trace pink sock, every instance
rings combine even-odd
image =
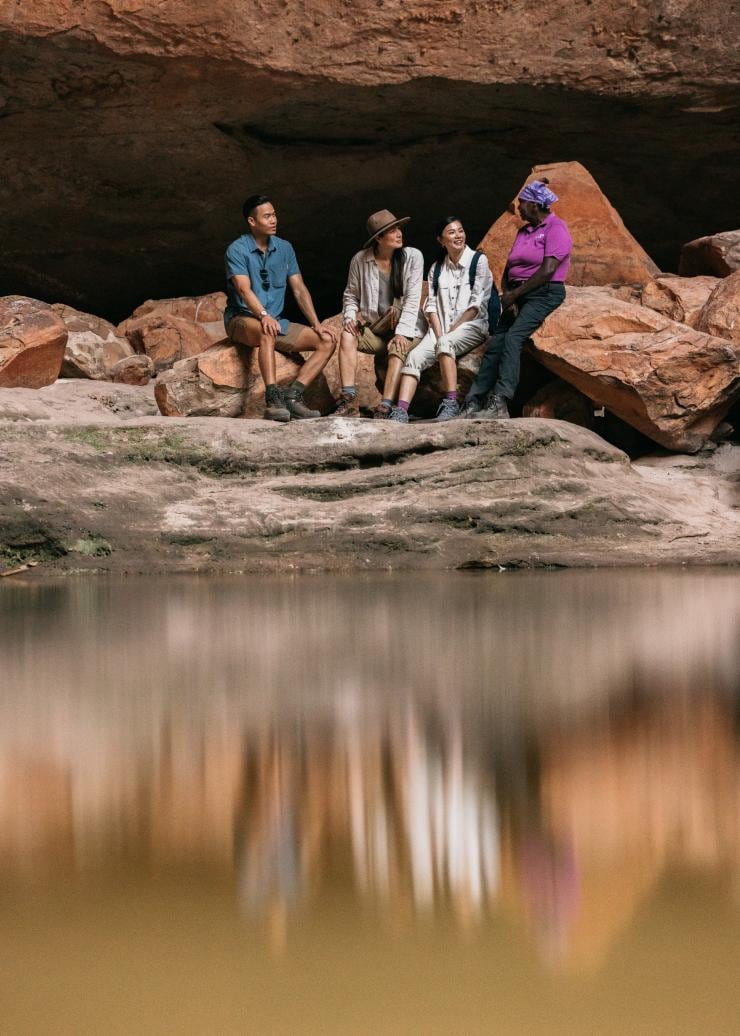
[[[410,404],[409,402],[399,399],[398,404],[397,404],[399,408],[407,412],[408,412]]]

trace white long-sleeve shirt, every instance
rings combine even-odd
[[[354,320],[359,310],[368,321],[373,322],[382,315],[378,310],[379,272],[371,246],[355,254],[350,264],[347,284],[343,296],[343,320]],[[405,247],[405,258],[403,268],[403,286],[402,309],[395,333],[411,338],[415,337],[419,312],[423,277],[423,255],[417,248]]]
[[[476,270],[472,290],[469,283],[469,268],[475,254],[474,250],[466,246],[457,263],[452,263],[448,255],[442,262],[437,293],[434,289],[434,275],[437,263],[433,264],[428,275],[428,294],[424,309],[425,314],[436,313],[444,333],[448,332],[459,316],[472,306],[477,312],[470,322],[488,335],[488,304],[493,288],[493,282],[486,255],[481,253]]]

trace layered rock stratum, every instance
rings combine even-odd
[[[740,558],[740,447],[729,444],[693,457],[648,457],[635,464],[592,431],[562,421],[526,420],[408,425],[330,418],[278,426],[269,422],[218,418],[161,420],[150,387],[140,388],[76,380],[39,390],[0,390],[0,568],[40,560],[41,569],[135,571],[195,570],[261,571],[478,568],[686,563],[737,563]]]

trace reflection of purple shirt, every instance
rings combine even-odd
[[[553,257],[560,261],[551,279],[552,282],[564,282],[569,269],[572,240],[565,222],[551,212],[537,227],[527,224],[518,232],[508,258],[507,267],[507,276],[509,281],[525,281],[538,271],[546,257]]]

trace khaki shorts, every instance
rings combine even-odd
[[[247,330],[250,324],[259,326],[259,322],[255,317],[241,316],[236,316],[229,321],[227,332],[229,339],[240,344],[249,345]],[[296,352],[299,348],[297,343],[300,333],[309,328],[305,325],[299,323],[289,322],[286,332],[278,336],[276,340],[276,349],[281,352]]]
[[[412,341],[402,338],[401,340],[405,345],[394,344],[389,347],[389,341],[395,336],[395,331],[391,330],[378,334],[365,327],[360,333],[358,341],[358,352],[377,355],[387,351],[389,356],[398,356],[404,363],[408,354],[419,339]]]

